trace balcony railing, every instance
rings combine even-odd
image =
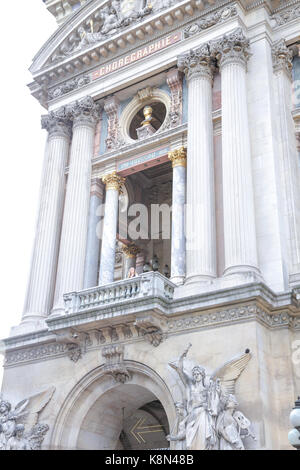
[[[113,305],[134,300],[141,299],[148,297],[159,298],[170,302],[173,298],[175,285],[167,278],[157,272],[149,272],[134,278],[118,281],[107,285],[90,288],[80,292],[75,292],[64,295],[65,309],[66,314],[78,313],[84,311],[97,309],[104,306]]]

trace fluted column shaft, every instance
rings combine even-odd
[[[64,313],[64,306],[63,295],[69,292],[82,290],[83,286],[88,222],[90,192],[91,170],[91,160],[93,155],[94,137],[95,127],[97,120],[98,110],[92,99],[89,97],[70,106],[69,112],[72,116],[74,121],[73,126],[73,137],[71,149],[70,164],[67,186],[65,205],[56,284],[55,301],[52,315],[59,315]]]
[[[58,113],[52,113],[42,117],[42,127],[49,132],[46,147],[40,194],[40,204],[29,279],[25,302],[22,323],[31,322],[35,323],[49,315],[51,311],[54,293],[58,254],[63,211],[65,186],[65,167],[67,163],[70,142],[71,126],[64,113],[64,108]]]
[[[285,210],[287,214],[288,226],[288,241],[290,266],[290,283],[299,284],[300,276],[300,202],[299,181],[300,177],[297,144],[295,133],[295,126],[291,112],[292,94],[292,59],[293,55],[286,45],[283,39],[273,44],[272,53],[278,114],[278,127],[279,161],[284,199]]]
[[[186,250],[185,227],[185,214],[186,192],[186,149],[182,147],[169,153],[169,158],[172,162],[173,172],[172,203],[172,229],[171,252],[171,281],[179,285],[184,282],[186,271]]]
[[[186,234],[187,241],[186,248],[186,283],[211,280],[216,277],[216,239],[215,216],[214,173],[212,108],[212,77],[211,61],[208,44],[205,44],[199,48],[179,58],[179,68],[185,72],[188,82],[188,105],[189,109],[188,122],[187,189]]]
[[[99,233],[101,216],[102,215],[100,209],[103,203],[104,197],[104,190],[102,182],[98,179],[92,180],[89,212],[88,231],[86,253],[84,276],[84,288],[94,287],[98,285],[99,264],[101,240],[101,233]]]
[[[225,264],[224,275],[252,272],[258,272],[253,188],[251,158],[251,153],[247,106],[246,73],[247,62],[249,55],[249,42],[245,37],[240,29],[212,44],[211,48],[217,59],[221,73],[222,99],[222,156],[223,190]]]
[[[119,195],[124,178],[119,177],[115,172],[102,178],[106,188],[105,213],[104,218],[100,266],[99,285],[104,285],[114,281],[115,256],[118,215],[118,211]]]

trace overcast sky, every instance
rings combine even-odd
[[[46,134],[40,127],[40,117],[45,111],[31,95],[26,85],[33,80],[28,70],[34,56],[43,44],[56,29],[55,19],[47,10],[42,0],[16,0],[12,2],[1,2],[1,16],[7,20],[2,23],[1,58],[2,71],[0,76],[1,110],[1,148],[0,171],[0,204],[1,210],[0,255],[1,265],[0,284],[1,288],[0,339],[9,336],[10,327],[19,323],[21,319],[29,270],[35,228],[41,172]],[[0,372],[0,385],[2,380],[2,366]]]

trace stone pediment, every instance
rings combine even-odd
[[[177,19],[183,18],[187,14],[192,16],[197,3],[202,10],[207,0],[198,0],[194,1],[186,0],[150,0],[130,0],[94,0],[87,3],[69,17],[58,29],[45,44],[34,58],[30,71],[34,75],[44,70],[50,69],[57,64],[64,63],[75,57],[80,57],[84,51],[91,50],[95,46],[104,45],[100,50],[99,57],[106,57],[110,52],[115,52],[117,48],[125,48],[126,44],[132,44],[137,40],[143,38],[147,32],[143,29],[149,21],[154,21],[152,27],[147,28],[149,34],[153,34],[155,29],[162,30],[164,25],[172,24]],[[155,25],[155,21],[161,12],[168,12],[170,16]],[[123,38],[121,33],[134,29],[132,33]],[[170,12],[178,6],[176,14]]]
[[[247,0],[90,0],[85,3],[77,10],[72,13],[44,45],[35,57],[30,69],[35,81],[30,86],[31,92],[40,102],[46,106],[49,98],[48,91],[56,85],[72,79],[71,90],[77,87],[76,79],[80,81],[80,87],[87,78],[82,73],[107,61],[116,56],[133,49],[142,43],[148,42],[170,30],[188,23],[195,17],[205,17],[210,14],[213,20],[212,24],[216,24],[214,12],[230,5],[239,4],[245,9],[253,8],[260,2]],[[268,6],[270,13],[276,2],[271,3],[271,0],[265,0],[264,4]]]

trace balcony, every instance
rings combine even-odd
[[[66,315],[77,314],[98,310],[106,307],[123,306],[134,301],[138,301],[148,299],[156,299],[168,303],[173,299],[175,285],[164,276],[157,272],[149,272],[134,278],[115,282],[107,285],[94,287],[80,292],[69,293],[64,296],[65,308]]]

